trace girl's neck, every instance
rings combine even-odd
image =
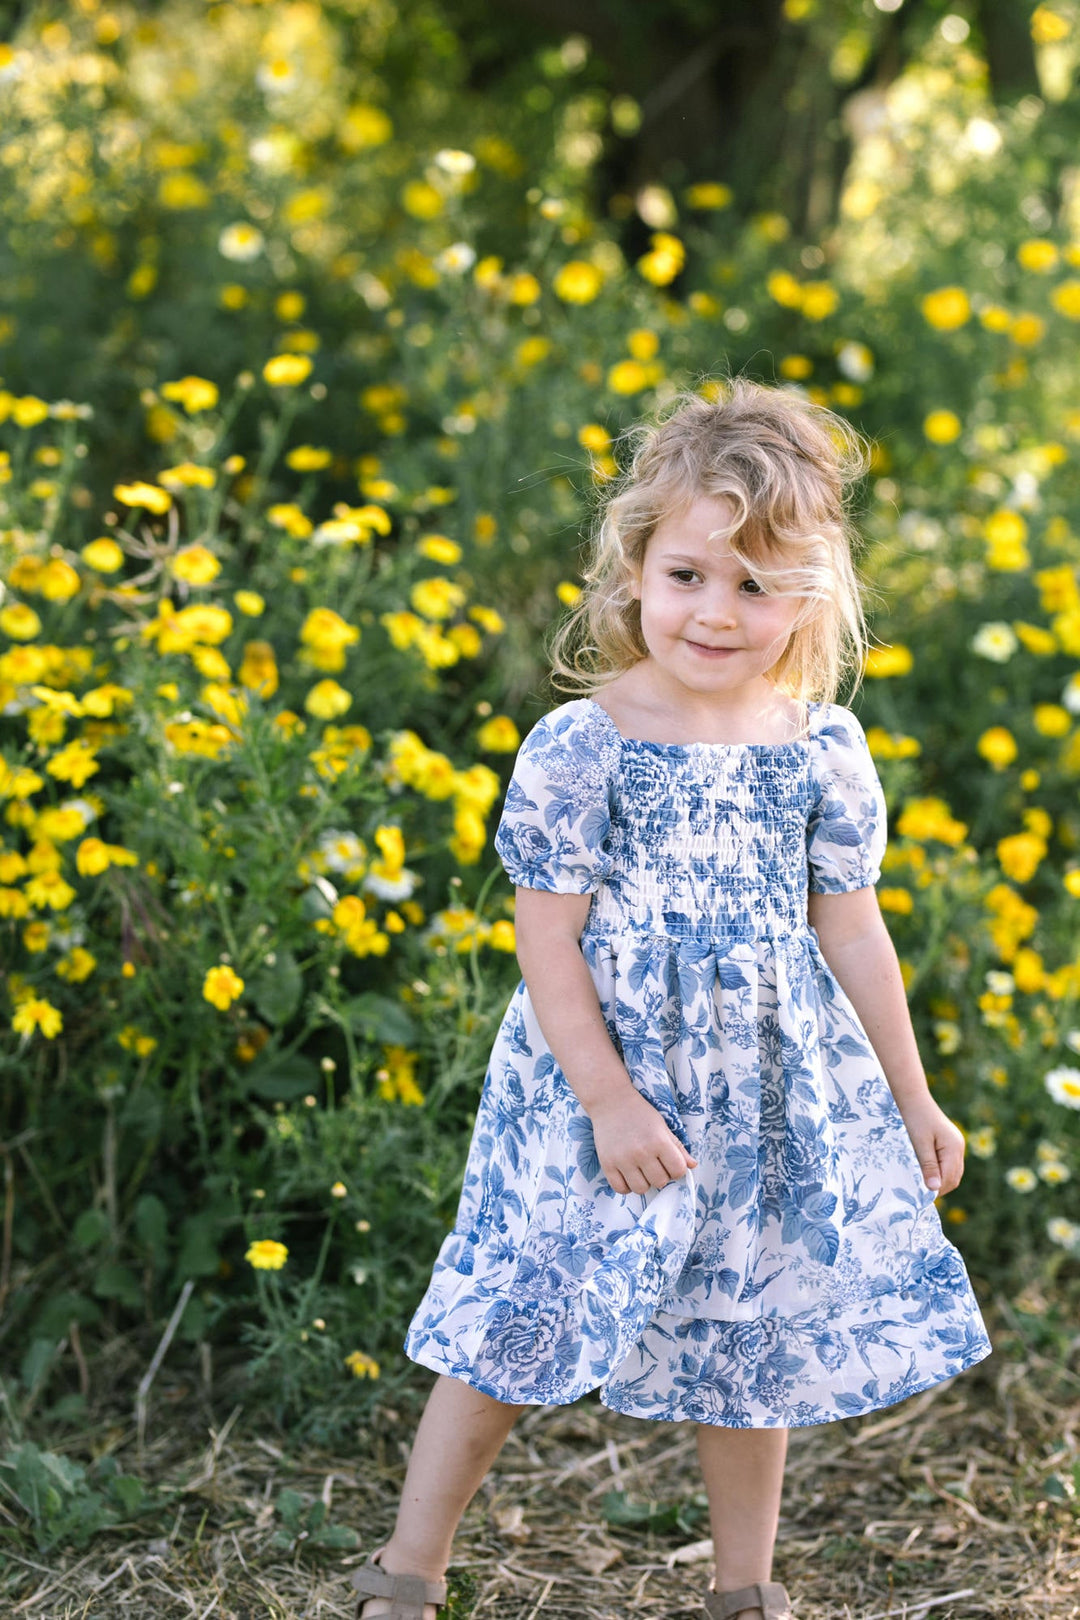
[[[601,689],[597,699],[623,734],[658,743],[775,743],[791,741],[807,733],[808,706],[770,686],[752,701],[724,707],[717,702],[694,712],[665,700],[631,669]]]

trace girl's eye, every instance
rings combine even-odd
[[[670,577],[675,579],[680,583],[691,583],[699,577],[694,569],[679,569],[671,571]],[[742,583],[753,587],[751,594],[760,595],[765,594],[757,581],[749,577]]]

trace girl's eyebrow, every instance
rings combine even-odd
[[[719,556],[712,554],[708,558],[696,557],[690,557],[685,554],[663,553],[658,560],[662,562],[684,562],[698,568],[703,560],[710,560],[719,562],[732,559],[730,554],[723,554]]]

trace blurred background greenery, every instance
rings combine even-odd
[[[965,1179],[939,1206],[984,1298],[1000,1290],[1063,1344],[1080,1269],[1076,1118],[1080,1100],[1080,637],[1078,7],[1075,1],[801,0],[723,5],[403,0],[165,0],[156,4],[8,5],[0,63],[0,981],[4,1219],[0,1272],[0,1389],[11,1437],[83,1420],[98,1354],[119,1332],[155,1344],[177,1305],[179,1345],[246,1366],[277,1416],[326,1437],[409,1377],[399,1341],[456,1203],[465,1142],[494,1032],[516,980],[511,892],[490,843],[517,742],[548,707],[542,639],[575,593],[593,501],[620,466],[619,432],[684,386],[712,387],[727,369],[802,391],[848,416],[875,447],[857,509],[877,643],[855,702],[889,797],[891,843],[880,891],[935,1095],[968,1136]]]

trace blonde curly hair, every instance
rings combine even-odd
[[[640,627],[640,605],[628,588],[639,576],[648,542],[661,517],[681,510],[699,495],[728,497],[737,513],[729,529],[715,532],[765,589],[804,597],[783,654],[766,674],[776,687],[797,700],[835,701],[843,679],[851,673],[857,691],[864,667],[869,634],[864,615],[865,586],[856,573],[852,553],[860,538],[848,513],[847,491],[869,468],[868,444],[845,419],[794,391],[735,376],[675,395],[669,414],[631,426],[618,440],[634,449],[625,473],[603,491],[593,520],[582,597],[549,639],[550,683],[556,691],[591,696],[648,655]]]

